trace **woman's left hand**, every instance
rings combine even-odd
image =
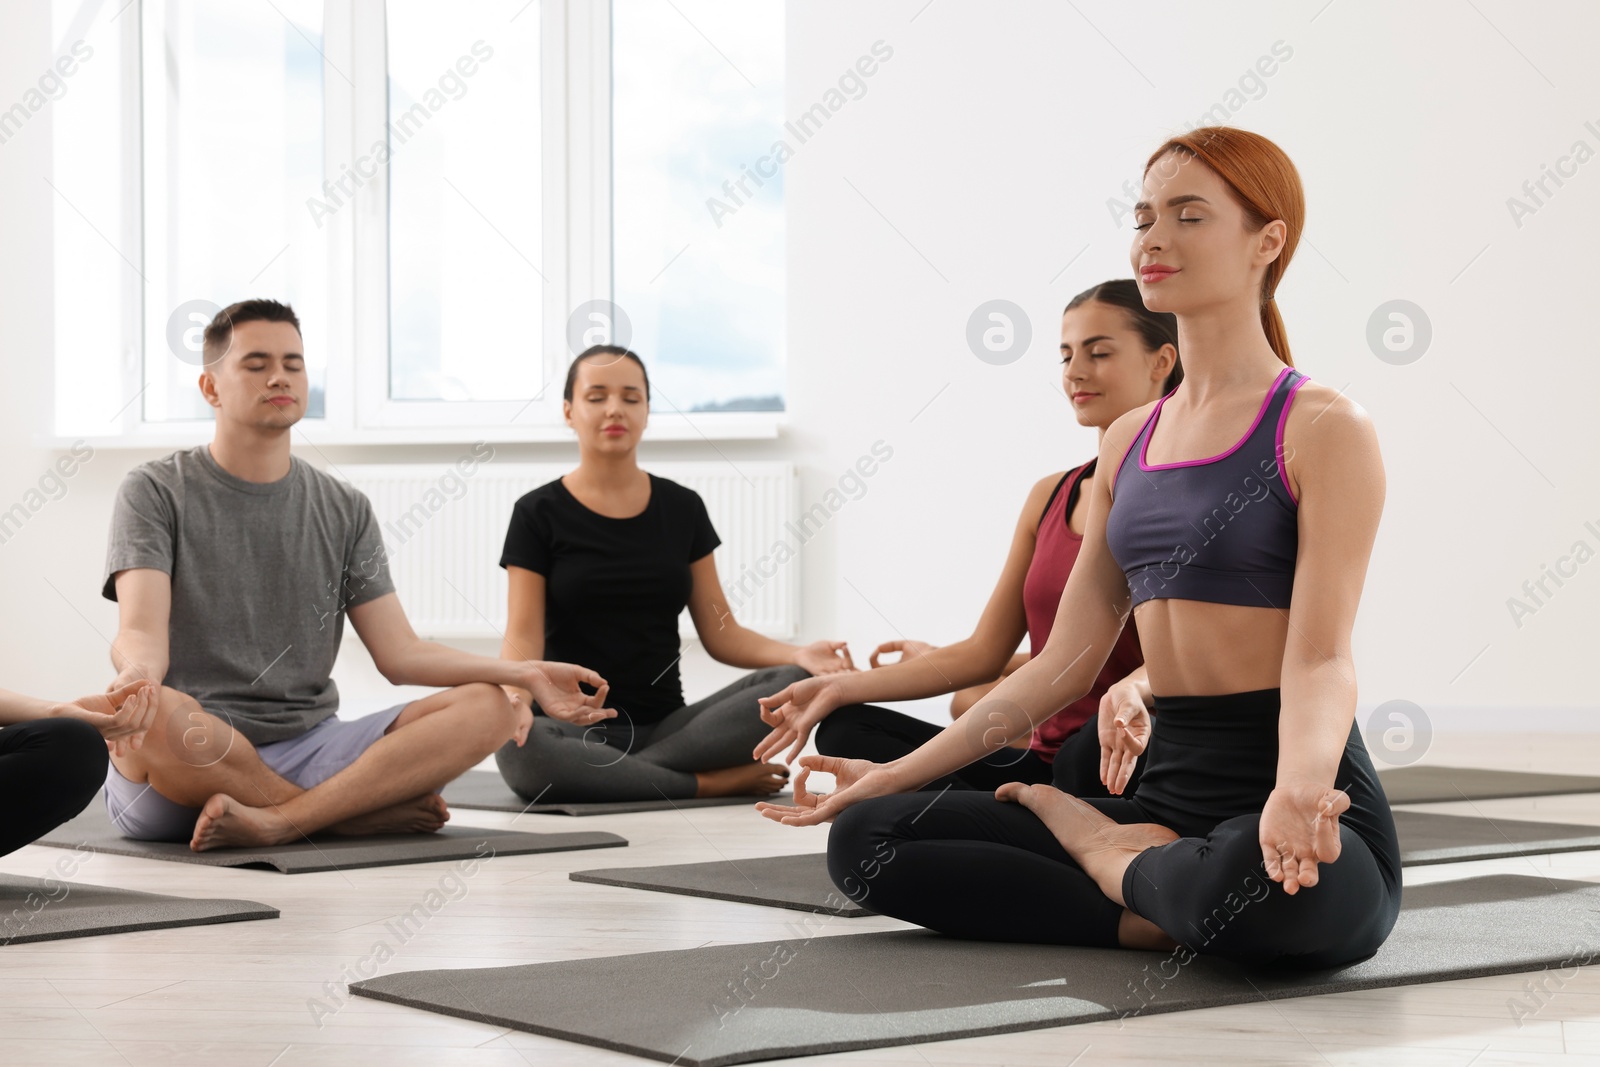
[[[819,676],[856,670],[845,641],[819,640],[808,645],[800,647],[795,654],[794,663],[814,676]]]
[[[100,732],[112,754],[120,757],[142,747],[143,740],[156,715],[160,697],[160,686],[141,679],[136,679],[104,694],[95,694],[51,707],[51,716],[77,719],[93,726]]]
[[[1338,859],[1341,849],[1338,816],[1350,807],[1349,796],[1341,790],[1301,776],[1279,781],[1267,801],[1259,822],[1259,841],[1268,878],[1281,883],[1285,892],[1292,895],[1302,887],[1313,887],[1319,882],[1317,863],[1332,863]]]
[[[938,646],[918,640],[910,639],[901,639],[880,644],[873,652],[869,658],[870,667],[874,669],[887,664],[880,664],[880,656],[898,652],[901,656],[895,663],[904,663],[936,650]]]

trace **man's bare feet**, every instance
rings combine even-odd
[[[225,794],[216,794],[207,800],[197,821],[191,844],[191,850],[200,851],[228,847],[258,847],[289,843],[303,838],[301,832],[273,808],[251,807]],[[329,828],[326,832],[343,835],[364,835],[436,832],[449,820],[449,810],[439,794],[427,794],[349,820]]]
[[[433,833],[441,829],[450,818],[449,809],[440,794],[430,793],[356,817],[328,828],[328,832],[346,836],[416,833]]]
[[[1040,818],[1072,858],[1096,883],[1104,895],[1118,904],[1126,906],[1122,892],[1123,875],[1133,858],[1148,849],[1175,841],[1180,836],[1167,827],[1152,823],[1128,824],[1118,823],[1081,800],[1050,786],[1007,783],[996,791],[996,799],[1019,803]]]
[[[207,800],[197,820],[190,848],[196,852],[219,848],[283,844],[300,838],[301,834],[287,820],[270,808],[253,808],[225,794],[218,793]]]
[[[788,783],[788,769],[781,764],[767,763],[751,763],[713,771],[696,773],[697,786],[696,797],[713,797],[743,795],[770,795],[778,792]]]

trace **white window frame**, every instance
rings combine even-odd
[[[533,401],[396,401],[389,398],[388,167],[358,187],[350,203],[326,221],[330,321],[322,324],[330,351],[325,356],[324,418],[301,420],[295,438],[316,445],[377,445],[570,442],[561,414],[561,389],[568,361],[566,326],[569,309],[612,297],[611,167],[611,0],[534,0],[524,16],[541,18],[541,111],[543,304],[541,390]],[[385,4],[324,0],[324,173],[334,177],[370,147],[370,130],[383,128],[388,120]],[[121,219],[118,246],[146,275],[142,168],[143,134],[141,31],[145,0],[133,0],[112,31],[121,64]],[[143,395],[146,352],[166,324],[145,324],[140,278],[132,272],[118,299],[123,345],[117,353],[56,352],[58,387],[87,370],[121,377],[125,396]],[[132,402],[104,436],[55,432],[39,438],[48,447],[82,439],[101,448],[181,447],[210,441],[215,429],[210,421],[146,422],[142,402]],[[659,409],[651,413],[650,439],[686,441],[775,438],[786,419],[783,412],[680,413]],[[57,315],[68,314],[80,294],[57,292]],[[58,200],[55,211],[63,220],[72,209]]]

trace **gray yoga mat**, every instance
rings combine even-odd
[[[1540,773],[1535,772],[1437,766],[1410,766],[1380,770],[1379,779],[1391,804],[1407,804],[1600,792],[1600,777]]]
[[[745,796],[675,799],[662,798],[633,801],[578,803],[530,803],[513,792],[497,772],[468,771],[447,786],[441,794],[451,808],[486,810],[516,813],[582,816],[739,805],[752,806],[760,800],[783,802],[790,794],[779,794],[768,797]]]
[[[186,843],[137,841],[123,838],[111,824],[102,799],[97,797],[81,815],[57,828],[36,844],[64,848],[86,847],[102,853],[214,866],[244,868],[273,868],[285,874],[308,873],[451,860],[625,846],[628,842],[618,835],[601,832],[533,833],[503,830],[448,826],[433,834],[378,835],[354,837],[319,835],[311,840],[269,847],[229,848],[194,853]]]
[[[592,869],[568,873],[571,880],[755,904],[848,917],[872,914],[843,895],[830,880],[822,853],[648,867]]]
[[[1309,972],[1247,967],[1209,957],[1139,951],[963,941],[918,930],[817,937],[828,917],[808,918],[813,932],[801,939],[502,967],[401,972],[354,983],[349,989],[358,995],[693,1067],[918,1043],[1213,1006],[1575,966],[1575,944],[1594,936],[1584,928],[1600,905],[1600,885],[1504,875],[1407,888],[1398,926],[1374,958],[1350,967]],[[598,1009],[607,1005],[629,1005],[626,1011]]]
[[[829,878],[823,853],[644,867],[591,869],[568,873],[571,880],[667,893],[705,897],[851,918],[872,914],[843,895]],[[1402,811],[1394,812],[1403,865],[1412,866],[1600,849],[1600,827]]]
[[[1566,824],[1395,810],[1394,815],[1403,865],[1411,866],[1600,849],[1600,826]]]
[[[162,895],[49,879],[40,879],[0,874],[0,946],[132,931],[275,918],[280,914],[277,909],[253,901],[229,899],[195,899]]]

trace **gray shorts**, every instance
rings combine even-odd
[[[255,747],[264,765],[285,779],[305,789],[312,788],[351,764],[382,735],[410,701],[354,720],[326,719],[298,737]],[[123,777],[113,763],[108,772],[105,788],[106,806],[113,825],[128,839],[189,842],[201,809],[183,806],[157,793],[148,783],[134,783]]]

